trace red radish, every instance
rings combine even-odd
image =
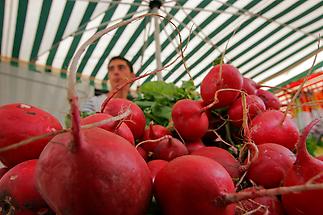
[[[155,124],[150,124],[148,128],[145,129],[143,139],[146,140],[152,140],[160,138],[166,135],[171,135],[171,132],[165,127],[161,125]]]
[[[128,126],[123,122],[119,122],[113,121],[115,122],[110,122],[99,127],[105,130],[110,131],[117,134],[122,137],[129,141],[132,145],[135,145],[135,141],[132,133]],[[81,119],[80,123],[83,125],[91,124],[97,122],[99,122],[103,120],[108,119],[112,117],[110,114],[102,113],[97,113],[92,115],[91,115]]]
[[[250,95],[245,97],[246,99],[246,108],[248,111],[248,122],[252,119],[258,114],[265,111],[266,107],[264,103],[258,96],[254,95]],[[228,111],[228,115],[230,120],[232,124],[238,127],[241,127],[243,122],[243,104],[242,97],[240,97],[229,107]]]
[[[209,146],[207,147],[201,148],[191,153],[193,155],[197,155],[210,158],[211,159],[216,161],[223,166],[233,179],[238,179],[242,174],[242,172],[240,168],[240,164],[237,159],[236,160],[232,154],[230,154],[227,150],[217,147]]]
[[[246,214],[259,215],[265,215],[263,214],[272,215],[284,215],[284,211],[282,206],[281,203],[276,196],[266,196],[262,197],[257,197],[253,199],[243,200],[239,202],[237,206],[235,215],[242,215]],[[254,187],[250,187],[242,190],[243,191],[250,192],[258,190],[259,188]]]
[[[234,215],[235,204],[225,205],[216,205],[215,200],[224,193],[231,193],[235,191],[233,182],[227,171],[217,162],[205,157],[192,155],[187,155],[175,159],[169,162],[164,168],[160,170],[155,179],[154,187],[156,199],[164,215],[209,215],[213,214],[224,215]]]
[[[201,148],[205,147],[205,146],[201,139],[198,139],[198,140],[191,142],[186,142],[185,144],[189,152],[190,153],[191,153]]]
[[[164,160],[152,160],[147,163],[147,164],[151,172],[152,181],[154,182],[156,176],[158,172],[168,164],[168,162]]]
[[[100,128],[93,128],[89,129],[82,129],[80,133],[82,140],[81,144],[73,147],[71,144],[73,138],[71,133],[66,133],[55,136],[41,154],[37,168],[37,182],[38,188],[43,197],[54,210],[57,214],[64,214],[66,210],[71,214],[75,214],[79,215],[86,214],[144,214],[149,203],[151,195],[151,178],[149,169],[147,165],[135,148],[128,143],[125,139],[113,133],[104,130]]]
[[[257,85],[253,80],[249,78],[243,77],[243,83],[242,90],[244,91],[249,95],[255,95],[257,92],[257,87],[256,87]]]
[[[171,135],[171,132],[165,127],[160,125],[154,124],[156,125],[150,124],[148,128],[146,129],[145,130],[143,138],[145,141],[145,143],[140,146],[147,152],[153,152],[158,145],[159,143],[159,141],[148,141],[151,140],[155,140],[163,137],[167,135]]]
[[[160,159],[168,161],[172,160],[177,157],[181,156],[186,155],[189,153],[187,148],[186,147],[182,142],[175,138],[171,137],[170,137],[160,141],[154,150],[152,156],[153,159]]]
[[[323,161],[316,159],[309,154],[306,147],[306,139],[309,133],[311,128],[319,121],[315,120],[305,128],[300,138],[297,148],[297,156],[296,161],[291,169],[287,173],[284,182],[284,186],[289,186],[305,184],[310,180],[312,180],[312,183],[323,183]],[[294,193],[282,195],[282,199],[283,205],[285,209],[288,214],[298,215],[309,214],[321,214],[323,210],[323,206],[322,202],[323,196],[323,190],[314,190],[298,193]]]
[[[260,185],[266,188],[271,188],[278,187],[281,185],[284,178],[288,170],[292,167],[294,162],[295,162],[296,158],[292,151],[281,145],[269,143],[265,143],[258,146],[258,157],[255,161],[251,163],[247,173],[247,178],[253,181],[258,185]]]
[[[257,92],[257,96],[259,96],[264,102],[266,106],[267,111],[268,110],[270,109],[279,110],[281,106],[281,104],[277,96],[276,96],[272,93],[271,92],[260,89],[258,89]]]
[[[107,113],[113,115],[111,116],[116,116],[123,112],[128,108],[130,108],[132,112],[126,119],[125,122],[132,132],[134,136],[135,139],[138,139],[142,137],[144,133],[144,131],[146,124],[146,120],[143,112],[138,105],[126,99],[118,98],[112,98],[106,105],[102,111],[103,113]]]
[[[193,141],[201,138],[207,131],[209,122],[208,121],[208,117],[202,109],[203,108],[200,102],[195,101],[188,99],[184,99],[177,101],[174,105],[172,109],[172,118],[174,126],[184,140]]]
[[[251,121],[251,128],[250,128],[252,140],[258,145],[266,143],[274,143],[282,145],[286,147],[291,150],[293,150],[299,138],[299,132],[297,127],[294,121],[288,116],[285,117],[284,113],[277,110],[268,110],[259,114]]]
[[[14,214],[18,215],[33,214],[53,214],[50,209],[40,195],[36,189],[35,182],[35,171],[37,160],[34,159],[22,162],[9,170],[0,180],[0,205],[3,214]]]
[[[216,91],[223,89],[232,89],[241,90],[243,85],[243,79],[238,69],[231,65],[227,64],[218,64],[212,68],[208,74],[203,79],[201,84],[201,88],[200,92],[203,100],[208,104],[214,102]],[[240,93],[238,91],[229,90],[223,91],[218,93],[217,97],[218,101],[213,107],[216,108],[220,108],[225,107],[231,104],[238,97]]]
[[[111,132],[98,128],[81,129],[79,123],[80,117],[75,86],[77,65],[80,58],[87,46],[104,34],[110,31],[117,26],[112,26],[97,33],[83,44],[76,53],[71,64],[68,84],[68,101],[70,102],[71,110],[72,131],[57,135],[49,142],[40,155],[36,170],[36,184],[40,193],[45,200],[57,214],[82,215],[94,214],[99,215],[103,214],[124,215],[138,215],[145,214],[152,197],[152,182],[149,169],[146,163],[136,149],[125,139]],[[135,107],[129,103],[112,99],[109,108],[113,107],[119,109],[113,110],[117,113],[122,112],[123,103]],[[121,119],[130,111],[126,112],[115,118]],[[141,123],[137,122],[136,124],[138,131],[141,130]],[[132,112],[132,117],[130,120],[135,118],[136,113]]]
[[[11,145],[34,136],[37,136],[55,131],[63,129],[60,122],[53,116],[49,113],[42,110],[36,107],[30,105],[19,103],[14,103],[0,106],[0,148]],[[9,168],[14,166],[24,161],[32,159],[37,159],[45,146],[52,137],[48,137],[33,142],[27,145],[15,149],[0,153],[0,159],[3,164]]]
[[[132,145],[135,145],[135,142],[133,134],[129,127],[128,127],[126,123],[123,122],[117,126],[119,127],[113,132],[116,134],[124,138],[129,141]]]

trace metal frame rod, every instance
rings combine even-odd
[[[161,57],[160,37],[160,36],[159,17],[155,16],[154,16],[152,20],[153,20],[155,28],[154,31],[155,48],[156,66],[157,68],[155,69],[160,69],[162,68]],[[158,82],[163,80],[161,72],[159,72],[156,74]],[[154,13],[158,14],[158,8],[153,8],[153,13]]]

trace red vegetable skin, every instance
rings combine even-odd
[[[53,214],[50,209],[45,202],[36,189],[35,182],[35,171],[37,160],[34,159],[22,162],[9,170],[0,180],[0,205],[3,214],[14,214],[18,215],[37,214]]]
[[[135,139],[139,139],[143,136],[146,124],[146,120],[143,112],[138,105],[126,99],[118,98],[112,98],[106,105],[102,112],[105,113],[111,114],[112,116],[116,116],[123,112],[128,108],[130,108],[131,112],[130,116],[128,116],[125,120],[125,122],[132,132],[134,136]]]
[[[151,173],[152,180],[154,183],[155,178],[159,171],[165,167],[168,163],[167,161],[163,160],[152,160],[147,163],[147,164],[149,168]]]
[[[244,77],[243,78],[243,83],[242,90],[244,91],[249,95],[255,95],[257,92],[257,84],[251,79]]]
[[[19,103],[12,104],[7,104],[0,107],[0,148],[11,145],[32,137],[33,137],[63,129],[60,123],[54,116],[49,113],[44,111],[39,108],[30,105]],[[0,153],[0,159],[3,164],[9,168],[14,166],[24,161],[32,159],[37,159],[41,152],[48,142],[52,137],[48,137],[33,142],[27,145],[19,147],[19,148]]]
[[[292,151],[295,147],[299,138],[299,132],[297,127],[295,123],[289,116],[285,117],[284,113],[276,110],[268,110],[259,114],[251,121],[251,137],[254,142],[258,145],[266,143],[275,143],[284,146]]]
[[[158,142],[158,144],[153,152],[152,157],[154,159],[159,159],[167,161],[169,161],[181,156],[186,155],[189,153],[187,148],[182,142],[175,138],[171,137],[170,138],[164,139]]]
[[[188,99],[184,99],[177,101],[174,105],[172,109],[172,118],[174,126],[184,140],[190,141],[194,141],[201,138],[207,131],[209,122],[208,123],[208,118],[206,114],[202,109],[203,108],[200,102],[195,101]]]
[[[205,76],[201,83],[201,89],[200,93],[203,100],[206,104],[211,104],[214,100],[216,92],[221,89],[232,89],[241,90],[243,85],[243,78],[238,69],[231,65],[227,64],[221,64],[223,65],[218,64],[211,69],[209,73]],[[229,91],[223,91],[218,93],[217,97],[218,101],[214,106],[214,108],[220,108],[225,107],[229,105],[234,102],[236,98],[241,94],[237,91],[227,90]]]
[[[266,188],[273,188],[281,186],[282,182],[285,177],[288,170],[292,167],[294,162],[295,162],[296,158],[292,151],[283,146],[276,144],[270,143],[266,143],[258,146],[258,157],[255,161],[251,163],[247,173],[247,178],[253,181],[258,185],[262,186]]]
[[[99,127],[103,129],[114,133],[124,138],[129,141],[132,145],[135,145],[135,142],[134,137],[131,131],[127,125],[123,122],[120,122],[114,121],[105,124]],[[100,122],[100,121],[108,119],[112,117],[112,115],[104,113],[96,113],[94,114],[81,119],[80,121],[81,125],[94,124],[92,123]]]
[[[227,150],[217,147],[209,146],[197,150],[191,153],[193,155],[197,155],[207,157],[218,162],[220,164],[225,168],[232,178],[237,179],[242,175],[242,172],[240,168],[240,164],[237,159],[236,160],[232,154],[230,154]]]
[[[63,214],[67,211],[71,214],[79,215],[86,214],[127,214],[131,215],[140,214],[144,214],[150,201],[151,195],[151,178],[149,168],[137,150],[123,138],[113,133],[104,130],[100,128],[93,128],[89,129],[82,129],[80,135],[82,141],[79,146],[72,148],[71,144],[73,138],[71,133],[66,133],[55,136],[41,154],[36,171],[37,177],[37,186],[42,196],[55,212],[59,214]]]
[[[215,199],[223,193],[234,192],[234,184],[228,172],[217,162],[209,158],[193,155],[187,155],[175,159],[168,163],[157,175],[155,179],[155,196],[158,204],[165,215],[208,215],[212,214],[223,215],[234,215],[235,204],[232,204],[224,206],[215,204]]]
[[[267,110],[273,109],[274,110],[279,110],[281,106],[280,99],[279,101],[278,97],[271,93],[271,92],[260,89],[258,89],[256,95],[260,97],[264,102]]]

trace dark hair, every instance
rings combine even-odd
[[[130,61],[125,58],[121,56],[115,56],[111,58],[108,64],[108,66],[111,62],[112,61],[118,59],[125,61],[129,68],[130,68],[130,72],[133,73],[134,73],[133,67]]]

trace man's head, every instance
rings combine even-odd
[[[108,71],[108,76],[110,83],[111,87],[111,91],[112,91],[118,87],[119,87],[129,80],[135,77],[135,76],[132,65],[131,64],[128,60],[123,57],[119,56],[115,56],[110,60],[107,67]],[[125,95],[127,95],[130,87],[130,83],[129,85],[125,87],[121,90],[120,94]]]

